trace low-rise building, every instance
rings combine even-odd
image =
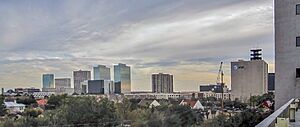
[[[4,102],[4,104],[6,108],[7,109],[9,114],[13,114],[20,113],[24,112],[25,108],[25,105],[20,103],[16,103],[16,101],[12,102]]]
[[[200,85],[200,94],[199,98],[201,98],[214,97],[218,99],[222,99],[222,86],[220,85],[213,85],[209,84],[211,85]],[[223,94],[223,99],[228,100],[226,99],[230,99],[231,95],[231,93],[229,89],[225,86],[224,85]]]
[[[199,100],[184,99],[184,101],[183,99],[179,105],[187,105],[191,107],[191,109],[199,109],[204,110],[204,107]]]

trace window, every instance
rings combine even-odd
[[[300,4],[297,4],[296,7],[296,15],[300,15]]]
[[[300,47],[300,36],[299,36],[297,37],[296,38],[296,47]]]
[[[296,78],[300,78],[300,68],[296,68]]]

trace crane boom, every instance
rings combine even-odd
[[[223,69],[222,71],[223,62],[221,62],[220,65],[219,69],[216,83],[217,85],[221,84],[222,80],[221,82],[222,79],[219,79],[223,77],[221,77],[223,74]]]

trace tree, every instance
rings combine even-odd
[[[65,94],[61,95],[54,95],[50,96],[50,97],[47,103],[46,108],[47,109],[54,109],[62,105],[63,100],[67,98],[67,95]]]
[[[50,119],[50,125],[54,126],[65,125],[65,124],[69,125],[73,125],[75,126],[80,125],[97,126],[95,125],[102,126],[112,126],[118,123],[116,121],[117,117],[115,111],[114,103],[110,101],[107,99],[101,99],[99,102],[96,98],[92,97],[68,97],[61,106],[47,114],[48,119]]]
[[[36,101],[34,97],[32,96],[26,97],[22,96],[24,97],[20,97],[16,99],[16,102],[19,103],[27,105],[32,105],[36,104]]]
[[[5,97],[2,95],[0,95],[0,116],[2,116],[6,114],[6,111],[4,103]]]

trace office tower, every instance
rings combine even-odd
[[[130,67],[125,64],[123,64],[119,63],[118,65],[114,65],[114,76],[115,86],[116,84],[115,88],[119,88],[120,86],[121,91],[119,92],[124,93],[130,93],[131,91],[131,74]],[[116,91],[118,91],[117,89]]]
[[[238,99],[244,102],[248,101],[249,98],[250,100],[250,96],[261,95],[267,93],[268,77],[268,65],[263,59],[262,61],[261,53],[262,49],[255,49],[250,51],[252,52],[251,56],[251,60],[250,61],[246,61],[240,60],[235,62],[231,62],[231,86],[232,92],[231,90],[232,95],[231,99]]]
[[[268,92],[275,92],[275,73],[269,73],[268,76]]]
[[[42,88],[54,88],[54,74],[43,74],[42,76],[42,80],[43,84],[42,83]]]
[[[90,94],[110,94],[114,93],[113,86],[114,86],[112,81],[108,80],[87,80],[89,81],[85,81],[85,83],[82,83],[82,88],[84,88],[87,90],[83,90],[87,93]]]
[[[157,93],[173,93],[173,75],[169,74],[157,73],[159,74],[152,74],[152,92]]]
[[[98,65],[97,67],[93,67],[94,79],[95,80],[111,80],[110,72],[110,68],[107,67],[103,65]]]
[[[275,92],[275,108],[277,109],[283,105],[291,99],[300,97],[300,56],[299,58],[300,52],[300,26],[299,28],[300,20],[300,0],[274,0],[275,18],[275,85],[276,83]]]
[[[69,78],[56,78],[55,81],[55,88],[59,88],[57,89],[62,88],[71,88],[71,79]]]
[[[91,78],[91,72],[89,71],[84,71],[81,70],[77,71],[73,71],[74,85],[74,92],[80,94],[82,93],[81,82],[84,82],[86,80],[90,80]]]

